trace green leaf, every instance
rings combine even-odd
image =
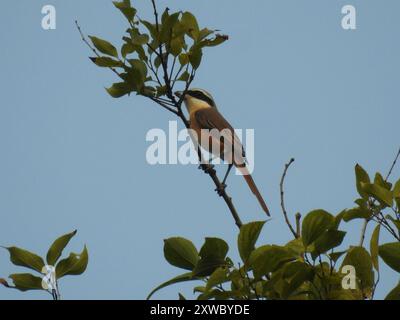
[[[181,22],[185,28],[188,35],[190,37],[195,40],[197,40],[199,36],[200,32],[199,27],[197,20],[193,14],[189,12],[184,12],[181,19]]]
[[[168,15],[164,17],[161,30],[160,37],[161,42],[169,44],[171,37],[173,33],[173,29],[178,21],[181,13],[179,12],[170,15],[169,16],[167,11],[164,12]]]
[[[215,38],[213,39],[208,39],[201,41],[200,46],[203,47],[214,47],[219,45],[223,43],[229,39],[229,37],[225,35],[223,35],[217,34]]]
[[[86,270],[88,263],[88,253],[86,245],[83,250],[80,254],[71,253],[68,258],[62,260],[57,264],[56,269],[56,278],[59,279],[67,275],[78,275],[82,274]]]
[[[109,42],[105,40],[98,38],[94,36],[89,36],[93,44],[101,53],[118,58],[118,53],[116,48]]]
[[[379,272],[379,239],[380,229],[380,225],[378,224],[374,230],[370,241],[370,250],[372,262],[375,269]]]
[[[206,238],[205,242],[201,249],[199,254],[201,258],[192,273],[197,276],[209,276],[219,267],[227,266],[228,262],[225,260],[227,253],[229,249],[228,244],[224,240],[217,238]]]
[[[355,267],[357,277],[361,283],[361,289],[365,290],[366,289],[371,289],[374,284],[374,277],[372,261],[371,257],[366,249],[362,247],[352,247],[348,252],[342,264],[342,268],[347,265]]]
[[[228,280],[227,277],[228,268],[224,267],[219,267],[212,273],[207,282],[206,289],[206,291],[208,291],[212,289],[212,288],[225,282]]]
[[[130,63],[134,70],[138,71],[142,78],[142,80],[145,80],[147,76],[148,70],[146,65],[142,60],[136,59],[131,59],[127,61]]]
[[[305,251],[305,248],[303,242],[301,238],[296,239],[292,240],[285,245],[286,248],[297,257],[301,257]]]
[[[10,247],[8,248],[4,248],[9,251],[10,255],[10,260],[14,265],[26,267],[39,272],[40,274],[45,264],[42,258],[39,256],[33,253],[23,249],[15,247]]]
[[[393,197],[395,198],[399,198],[400,196],[400,178],[396,183],[393,189]]]
[[[200,30],[199,36],[199,40],[202,40],[208,37],[209,35],[214,34],[215,31],[214,30],[210,30],[207,28],[203,28],[205,29]]]
[[[68,244],[71,239],[76,235],[77,231],[78,230],[76,230],[72,232],[64,235],[55,240],[49,249],[47,253],[46,259],[48,264],[54,266],[60,257],[64,249]]]
[[[179,300],[183,301],[187,299],[180,293],[179,294]]]
[[[225,259],[226,256],[228,252],[229,248],[228,244],[223,240],[218,238],[207,238],[206,237],[205,242],[200,251],[200,257],[203,259]]]
[[[179,55],[179,61],[182,67],[183,66],[184,66],[188,64],[189,62],[189,58],[188,54],[184,53],[183,53]]]
[[[158,34],[157,30],[156,25],[149,22],[145,20],[140,20],[141,23],[147,28],[151,35],[154,40],[158,41]],[[158,47],[158,44],[157,46],[154,47]]]
[[[385,180],[380,173],[376,173],[374,181],[374,184],[379,185],[381,187],[385,188],[385,189],[390,191],[392,187],[392,184],[386,181]]]
[[[119,2],[117,1],[113,1],[114,6],[120,10],[127,19],[128,21],[132,23],[137,12],[137,10],[131,6],[130,0],[124,0]]]
[[[15,288],[16,288],[21,291],[36,290],[43,290],[42,283],[42,278],[34,276],[31,274],[24,273],[26,274],[12,274],[9,276],[13,281]]]
[[[302,238],[303,242],[306,247],[316,240],[316,239],[332,225],[334,221],[334,217],[329,213],[323,210],[316,210],[309,213],[304,219],[302,225]]]
[[[120,61],[115,60],[109,57],[90,57],[91,61],[100,67],[110,67],[108,68],[117,67],[122,67],[123,65],[124,64]]]
[[[195,48],[189,52],[189,60],[191,64],[194,69],[198,69],[201,63],[203,54],[201,48]]]
[[[177,37],[173,39],[172,38],[170,45],[170,51],[173,56],[176,57],[182,52],[184,45],[184,41],[181,37]]]
[[[262,276],[275,271],[279,268],[285,263],[296,259],[296,257],[287,249],[283,247],[272,245],[266,245],[261,247],[254,250],[251,254],[248,263],[253,269],[256,279],[258,279]]]
[[[366,194],[364,190],[361,187],[361,183],[370,183],[370,179],[368,174],[358,163],[355,168],[356,181],[356,185],[358,193],[359,193],[362,198],[366,199],[368,198],[368,194]]]
[[[400,300],[400,282],[394,289],[390,291],[390,293],[386,296],[385,300]]]
[[[333,230],[327,230],[319,237],[317,239],[314,243],[314,245],[315,249],[318,254],[324,253],[340,245],[343,241],[346,234],[347,233],[343,231]]]
[[[121,50],[121,54],[124,59],[126,58],[126,56],[134,52],[135,50],[135,49],[132,43],[126,43],[122,46]]]
[[[332,261],[336,263],[340,258],[341,257],[346,253],[348,252],[346,251],[343,251],[339,252],[333,252],[329,254],[329,256],[332,260]]]
[[[189,272],[176,277],[170,280],[165,282],[151,291],[151,292],[146,299],[147,300],[151,299],[152,296],[158,291],[164,288],[177,283],[181,283],[183,282],[199,280],[199,278],[193,276],[191,272]]]
[[[262,229],[265,224],[265,220],[260,222],[253,222],[246,224],[241,227],[240,232],[238,238],[238,248],[240,256],[243,262],[246,263],[251,253],[255,249],[255,245]]]
[[[396,242],[394,243],[390,243],[379,246],[379,255],[389,267],[398,272],[400,272],[400,242]]]
[[[177,238],[171,238],[164,241],[164,255],[166,260],[172,265],[179,268],[189,270],[193,270],[197,264],[199,259],[199,255],[197,250],[193,243],[187,239],[181,238],[175,237]]]
[[[190,74],[186,71],[184,71],[181,75],[177,80],[177,81],[181,81],[186,82],[190,79]]]
[[[376,199],[382,204],[387,206],[390,207],[393,205],[393,196],[392,192],[380,186],[375,184],[361,183],[361,187],[364,192],[369,195]]]
[[[106,91],[114,98],[119,98],[131,92],[132,91],[129,87],[125,82],[120,82],[122,83],[117,83],[113,84],[110,88],[106,88]]]
[[[372,213],[371,211],[366,208],[357,207],[349,210],[346,210],[343,216],[343,220],[346,222],[353,221],[351,220],[358,219],[368,219],[371,217]]]

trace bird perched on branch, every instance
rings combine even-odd
[[[246,159],[243,145],[230,124],[221,114],[218,110],[211,94],[202,89],[191,89],[184,92],[179,91],[174,94],[180,98],[182,98],[188,110],[190,117],[190,127],[195,133],[195,142],[199,144],[202,148],[214,156],[219,158],[227,162],[229,166],[222,183],[223,189],[227,186],[225,183],[233,166],[234,166],[240,171],[265,213],[270,216],[269,210],[250,173],[246,164]],[[220,192],[223,190],[217,190]]]

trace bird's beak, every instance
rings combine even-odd
[[[182,91],[179,91],[175,92],[175,95],[179,98],[181,98],[183,94],[183,92]]]

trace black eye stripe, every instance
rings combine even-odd
[[[193,97],[206,102],[212,106],[214,106],[214,101],[202,92],[200,91],[188,91],[188,94]]]

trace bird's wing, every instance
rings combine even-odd
[[[233,128],[225,118],[219,113],[217,109],[213,108],[209,108],[203,109],[197,111],[194,116],[200,128],[210,130],[211,135],[215,138],[221,140],[221,135],[218,136],[211,130],[216,129],[220,132],[226,129],[230,132],[226,136],[225,134],[223,142],[225,146],[229,148],[233,147],[234,155],[235,162],[240,165],[245,164],[244,156],[244,149],[241,142],[239,138],[236,134]]]

